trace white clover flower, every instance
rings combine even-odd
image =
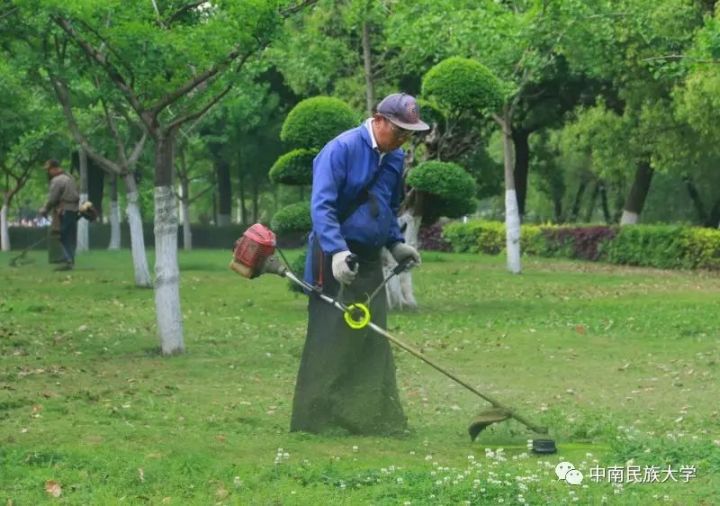
[[[403,479],[402,477],[398,477],[396,480],[397,484],[402,485],[404,480]]]
[[[425,460],[427,461],[431,461],[433,459],[432,455],[428,454],[427,456],[426,454]]]
[[[358,452],[358,446],[354,445],[352,448],[352,451],[356,453]]]

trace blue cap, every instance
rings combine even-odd
[[[403,93],[396,93],[388,96],[381,101],[377,107],[377,113],[385,117],[394,124],[403,129],[415,131],[425,131],[431,128],[419,118],[419,108],[416,100],[413,96]]]

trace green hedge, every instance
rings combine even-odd
[[[589,226],[523,225],[521,229],[521,251],[526,254],[550,257],[603,261],[615,264],[667,268],[702,269],[720,269],[720,230],[666,225],[638,225],[619,227]],[[443,228],[443,236],[452,246],[454,251],[491,254],[499,254],[505,250],[505,228],[503,223],[474,220],[464,224],[457,222],[450,223]]]
[[[237,224],[223,226],[192,224],[191,226],[193,247],[199,249],[232,249],[236,240],[240,238],[249,225]],[[12,251],[19,251],[39,241],[47,236],[47,227],[10,227],[9,232]],[[110,238],[110,224],[90,223],[89,228],[90,249],[107,249]],[[282,247],[303,247],[305,243],[303,234],[279,233],[276,230],[278,243]],[[144,241],[147,248],[154,248],[153,223],[144,223]],[[130,249],[129,229],[125,221],[121,226],[121,248]],[[183,234],[182,225],[179,225],[177,235],[179,248],[183,247]],[[40,250],[47,249],[47,243],[42,241],[33,249]]]

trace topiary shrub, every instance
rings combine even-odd
[[[440,107],[449,111],[475,110],[479,111],[484,109],[495,110],[503,103],[503,94],[500,82],[487,67],[475,60],[459,57],[452,57],[442,61],[430,69],[425,75],[422,82],[422,94],[436,102]]]
[[[289,205],[276,212],[271,221],[271,227],[275,233],[279,235],[301,232],[308,232],[312,227],[310,213],[310,203],[306,201]]]
[[[312,182],[312,168],[313,160],[318,151],[314,149],[310,149],[298,148],[280,156],[270,169],[269,173],[269,177],[271,181],[278,184],[295,185],[310,185]]]
[[[474,212],[476,206],[473,197],[475,193],[475,180],[459,164],[435,161],[428,161],[420,164],[409,173],[406,179],[406,184],[416,190],[424,192],[423,209],[423,223],[432,224],[441,216],[455,218]]]
[[[293,146],[311,149],[320,149],[329,141],[342,132],[356,126],[361,118],[343,101],[334,97],[319,96],[306,99],[297,104],[288,115],[283,124],[280,136],[283,141]]]

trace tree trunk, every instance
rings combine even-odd
[[[375,105],[375,95],[372,71],[371,49],[369,28],[367,22],[362,22],[362,42],[364,75],[366,84],[366,110],[368,116],[372,116]]]
[[[609,225],[613,222],[612,221],[608,201],[606,184],[603,180],[601,183],[600,192],[602,208],[604,219],[606,224]]]
[[[584,222],[588,223],[592,221],[592,217],[594,213],[599,192],[601,183],[597,181],[594,187],[593,192],[591,195],[589,204],[585,215]]]
[[[230,164],[225,160],[219,160],[216,166],[217,178],[218,206],[219,208],[215,223],[219,226],[229,225],[231,221],[232,205],[232,191],[230,173]]]
[[[87,155],[84,149],[80,148],[79,153],[80,189],[80,198],[79,203],[81,205],[88,200],[88,170]],[[89,222],[85,219],[79,219],[77,223],[77,235],[76,252],[84,252],[89,250]]]
[[[110,242],[108,248],[110,250],[119,250],[121,246],[120,214],[118,198],[118,179],[116,175],[113,175],[110,184],[110,189],[111,193],[110,198],[110,227],[111,233]]]
[[[259,216],[259,184],[256,178],[253,178],[252,197],[253,221],[253,223],[257,223]]]
[[[573,223],[577,222],[580,211],[583,196],[587,186],[587,178],[583,176],[580,181],[578,187],[571,209],[569,220],[572,224]]]
[[[521,225],[514,176],[514,164],[513,141],[509,112],[506,107],[503,118],[500,118],[500,124],[503,136],[504,173],[505,185],[505,215],[506,235],[507,267],[510,272],[516,274],[521,272],[520,248]]]
[[[0,208],[0,250],[4,252],[10,251],[9,227],[8,226],[8,211],[9,205],[7,195],[3,195],[3,202]]]
[[[238,188],[239,200],[239,208],[238,212],[240,217],[238,221],[242,224],[247,224],[247,214],[245,192],[245,186],[244,182],[245,178],[242,172],[242,166],[238,163],[238,178],[239,184]]]
[[[654,171],[648,162],[640,162],[636,170],[635,177],[632,186],[624,204],[623,213],[620,221],[620,225],[636,224],[642,211],[647,196],[649,192]]]
[[[512,130],[512,138],[514,149],[515,158],[514,167],[514,177],[519,215],[524,217],[526,199],[527,195],[529,162],[529,138],[530,132],[523,130]]]
[[[131,251],[133,262],[135,281],[136,286],[146,288],[152,287],[152,282],[150,274],[145,250],[143,224],[138,203],[139,197],[136,181],[133,173],[127,173],[124,177],[126,190],[127,210],[126,210],[130,233]]]
[[[156,254],[155,277],[155,300],[158,329],[162,352],[165,356],[184,352],[183,327],[179,289],[179,270],[177,258],[177,210],[172,184],[175,131],[169,132],[159,132],[155,140],[156,148],[155,189],[154,196],[155,218],[154,229]]]
[[[413,310],[417,309],[417,303],[413,293],[412,276],[411,271],[406,271],[390,279],[386,286],[386,290],[388,302],[388,308],[392,310]],[[405,226],[404,236],[406,244],[418,248],[418,242],[419,230],[422,218],[422,215],[413,215],[411,210],[407,210],[397,219],[401,227]],[[386,278],[397,263],[387,249],[383,249],[382,258],[384,273]]]
[[[192,250],[192,235],[190,219],[189,198],[189,182],[184,179],[181,183],[181,193],[182,197],[181,202],[181,212],[183,227],[183,249],[187,251]]]
[[[683,178],[688,194],[693,203],[699,222],[706,227],[708,224],[708,216],[701,198],[697,189],[691,177],[686,175]]]

